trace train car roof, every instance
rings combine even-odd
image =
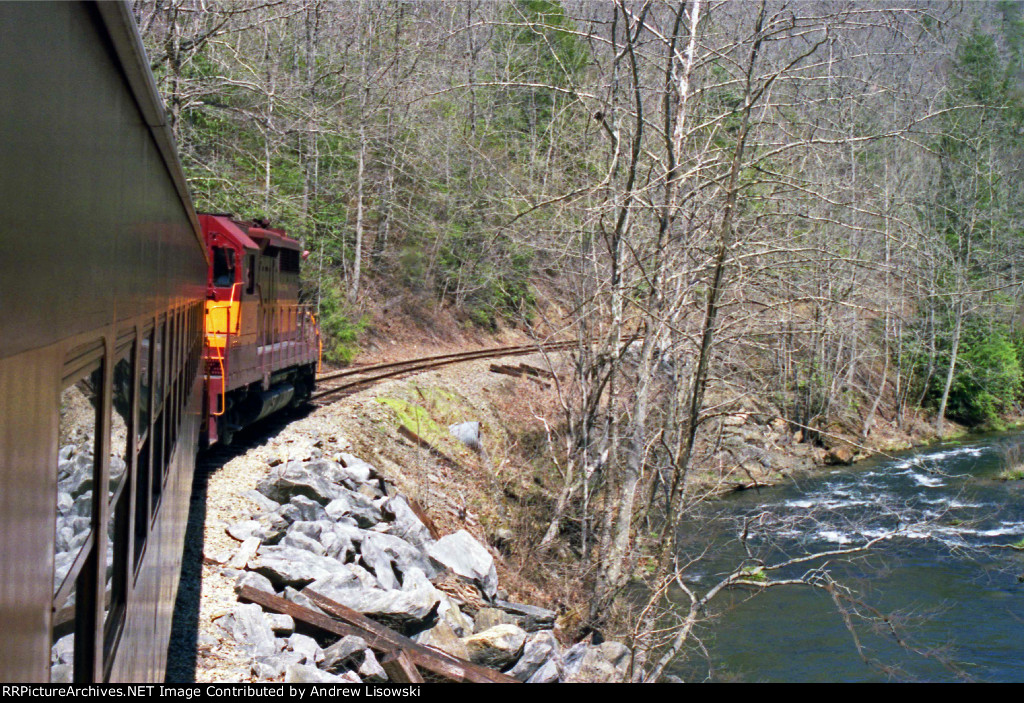
[[[184,208],[188,214],[198,244],[206,256],[205,243],[183,169],[179,158],[177,146],[167,119],[163,101],[155,82],[144,46],[132,13],[126,1],[120,0],[116,2],[96,2],[95,7],[107,33],[130,90],[156,145]]]

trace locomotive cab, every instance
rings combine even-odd
[[[241,222],[228,215],[199,215],[211,261],[207,284],[205,364],[207,387],[203,443],[229,443],[235,431],[287,406],[301,403],[311,395],[319,353],[319,333],[311,311],[298,303],[301,245],[281,230],[269,228],[265,221]]]

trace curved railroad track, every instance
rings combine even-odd
[[[507,347],[493,347],[465,352],[454,353],[423,357],[408,360],[360,366],[318,376],[316,380],[319,387],[324,382],[338,382],[313,394],[310,399],[324,404],[323,398],[351,393],[382,380],[452,364],[473,360],[523,355],[544,351],[563,351],[578,345],[578,340],[567,340]]]

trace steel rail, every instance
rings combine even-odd
[[[370,385],[378,381],[410,373],[462,362],[490,358],[524,355],[545,351],[561,351],[578,345],[577,339],[536,344],[507,347],[493,347],[485,349],[423,357],[401,361],[369,365],[317,377],[317,382],[360,376],[367,376],[314,393],[310,398],[313,400]]]

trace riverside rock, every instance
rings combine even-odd
[[[492,599],[496,596],[498,579],[495,565],[492,556],[477,540],[463,529],[454,534],[445,536],[429,547],[428,552],[430,558],[444,568],[449,569],[457,575],[470,581],[477,583],[486,598]]]

